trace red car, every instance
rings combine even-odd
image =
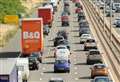
[[[66,16],[61,16],[62,27],[63,26],[69,26],[69,17],[65,15]]]

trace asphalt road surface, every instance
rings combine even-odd
[[[89,70],[90,66],[88,65],[86,65],[86,52],[82,51],[81,48],[82,50],[80,43],[79,45],[79,41],[80,41],[78,36],[78,32],[77,32],[79,28],[78,29],[78,24],[76,16],[74,12],[75,8],[75,3],[74,5],[71,1],[70,3],[70,9],[71,13],[70,18],[70,26],[68,27],[63,27],[61,26],[60,17],[63,7],[62,3],[60,3],[59,9],[57,13],[55,14],[54,19],[53,25],[51,29],[51,31],[49,35],[50,36],[46,36],[44,42],[45,49],[44,52],[44,56],[43,63],[39,65],[39,70],[37,71],[32,71],[30,72],[30,76],[28,82],[49,82],[49,79],[54,77],[58,77],[63,78],[65,82],[90,82],[90,68]],[[69,34],[69,40],[71,48],[71,53],[72,51],[71,58],[71,64],[70,73],[54,73],[54,67],[53,69],[55,59],[53,58],[52,58],[54,50],[53,43],[53,41],[52,41],[56,35],[57,31],[62,29],[65,29]]]

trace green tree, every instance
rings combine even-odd
[[[25,8],[20,1],[21,0],[0,0],[0,22],[2,22],[5,15],[19,15],[20,13],[24,13],[25,12]]]

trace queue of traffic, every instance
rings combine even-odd
[[[14,79],[16,76],[16,81],[15,79],[11,80],[9,79],[9,75],[4,77],[5,76],[1,76],[4,78],[2,80],[0,75],[0,81],[3,82],[27,82],[29,75],[29,71],[32,70],[38,70],[39,68],[39,63],[43,64],[42,63],[42,58],[44,54],[44,44],[43,46],[44,40],[44,36],[49,35],[50,29],[51,27],[52,29],[52,23],[54,19],[54,15],[57,10],[57,6],[59,5],[60,0],[59,1],[51,4],[52,3],[47,3],[43,4],[43,6],[38,8],[38,18],[26,18],[22,19],[22,30],[21,34],[22,34],[21,40],[22,48],[22,53],[20,57],[20,58],[15,59],[17,60],[17,64],[12,62],[11,67],[12,65],[11,71],[12,69],[16,70],[14,72],[15,74]],[[91,65],[92,65],[90,69],[91,69],[91,78],[93,79],[92,82],[110,82],[110,78],[107,76],[109,75],[108,71],[108,67],[104,64],[103,60],[102,55],[97,47],[97,43],[92,34],[90,28],[89,24],[85,16],[84,9],[81,4],[80,1],[81,0],[71,0],[76,7],[76,9],[74,10],[77,15],[79,26],[79,31],[80,45],[84,45],[84,49],[83,50],[89,52],[86,54],[87,56],[86,64]],[[65,30],[59,30],[54,38],[53,43],[54,47],[54,56],[55,60],[54,65],[54,73],[61,72],[65,72],[70,73],[71,63],[71,55],[75,55],[71,53],[71,48],[69,42],[68,35],[69,33]],[[63,4],[64,4],[63,10],[61,14],[61,26],[67,28],[70,24],[70,17],[69,17],[71,13],[69,6],[70,6],[69,1],[70,0],[63,0]],[[52,79],[48,82],[64,82],[63,79]],[[10,63],[8,60],[8,59],[5,60],[1,60],[5,62],[6,60]],[[15,65],[17,65],[17,68],[14,68]],[[11,74],[13,74],[12,71]]]

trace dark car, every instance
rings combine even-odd
[[[29,69],[32,70],[38,70],[39,69],[39,65],[37,64],[39,64],[37,58],[35,57],[29,57]]]
[[[84,26],[88,26],[89,27],[88,21],[86,20],[81,20],[80,22],[79,20],[79,25],[81,29],[83,25],[84,28]]]
[[[68,37],[68,33],[64,30],[59,31],[57,32],[57,36],[63,36],[65,40],[66,39],[67,41]]]
[[[116,23],[116,27],[120,27],[120,21],[119,19]]]
[[[67,15],[70,15],[70,11],[69,6],[64,6],[63,11],[67,13],[69,14]]]
[[[64,37],[62,36],[57,36],[58,37],[55,37],[54,42],[54,46],[55,48],[58,44],[58,41],[63,40],[64,40]]]
[[[50,29],[48,25],[46,25],[43,27],[43,31],[44,35],[48,35],[50,31]]]
[[[83,11],[80,11],[77,16],[78,18],[78,22],[83,19],[85,19],[85,15]]]
[[[70,46],[68,41],[66,40],[59,40],[58,43],[57,47],[59,45],[63,45],[67,46],[67,47],[70,51]]]
[[[100,52],[98,51],[100,50],[94,49],[90,50],[88,53],[87,60],[87,64],[93,64],[98,63],[102,63],[102,57]]]
[[[83,34],[90,34],[91,33],[90,30],[89,26],[81,26],[83,27],[79,28],[79,36],[81,36]]]
[[[42,53],[40,52],[33,52],[30,57],[35,57],[41,64],[42,62]]]
[[[62,16],[61,17],[62,26],[69,26],[69,17],[66,15]]]

